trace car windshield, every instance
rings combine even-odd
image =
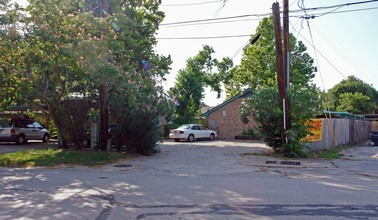
[[[181,125],[181,126],[177,128],[179,129],[188,129],[191,127],[188,125]]]

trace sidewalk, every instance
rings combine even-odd
[[[244,157],[237,162],[240,164],[251,166],[269,167],[292,168],[338,168],[346,170],[358,172],[365,173],[370,176],[374,176],[378,177],[378,147],[369,146],[367,143],[364,147],[356,147],[350,148],[340,152],[343,156],[339,159],[328,160],[322,159],[310,159],[306,158],[296,159],[284,159],[272,157],[264,156],[253,155],[243,156]]]

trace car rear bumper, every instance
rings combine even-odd
[[[187,136],[182,134],[171,134],[173,133],[169,134],[169,138],[174,139],[187,139]]]
[[[13,142],[17,141],[17,136],[0,136],[0,142]]]

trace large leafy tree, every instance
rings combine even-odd
[[[206,44],[200,52],[195,56],[188,59],[185,68],[179,70],[174,87],[170,90],[171,95],[175,97],[177,105],[176,110],[176,123],[180,124],[192,122],[194,116],[198,115],[202,99],[204,98],[204,88],[208,86],[218,93],[218,98],[221,92],[220,81],[222,75],[226,74],[232,68],[233,64],[232,60],[229,58],[224,58],[220,61],[212,57],[212,53],[214,53],[214,49]]]
[[[275,54],[274,31],[273,20],[271,16],[262,20],[256,30],[256,34],[250,38],[252,39],[259,34],[262,36],[253,44],[250,44],[244,48],[241,63],[232,70],[231,74],[225,75],[224,79],[227,96],[231,97],[241,92],[243,89],[248,88],[257,89],[265,87],[271,87],[277,85],[276,74],[276,61]],[[303,87],[307,86],[314,76],[314,72],[316,72],[316,67],[313,66],[313,60],[306,51],[307,49],[301,41],[297,41],[295,37],[290,33],[290,82],[294,85],[299,85]]]
[[[347,79],[343,80],[328,91],[327,96],[325,97],[328,104],[325,107],[338,111],[347,111],[351,113],[358,114],[368,114],[375,110],[378,103],[378,91],[371,85],[354,76],[349,76]]]
[[[256,122],[257,126],[256,128],[261,134],[269,146],[273,147],[275,151],[281,152],[292,157],[301,157],[306,155],[306,148],[301,139],[307,135],[307,126],[302,123],[314,116],[319,112],[320,106],[318,91],[311,82],[317,69],[313,65],[313,60],[306,51],[305,45],[290,34],[289,38],[290,42],[290,82],[291,86],[287,100],[290,106],[288,113],[291,126],[286,130],[287,142],[283,145],[281,133],[283,111],[278,107],[279,101],[277,88],[276,69],[276,60],[273,19],[270,17],[262,20],[256,30],[256,35],[261,34],[260,38],[255,43],[245,47],[242,59],[240,65],[235,67],[230,75],[225,76],[225,86],[228,97],[232,96],[238,93],[246,87],[255,89],[256,93],[247,101],[242,105],[242,120],[247,118],[247,116],[252,116]]]
[[[0,72],[1,96],[6,98],[0,102],[4,108],[12,102],[23,103],[31,103],[47,111],[54,120],[63,139],[71,139],[74,119],[67,115],[62,104],[64,99],[75,97],[88,97],[95,101],[99,99],[99,85],[105,81],[109,86],[110,110],[115,116],[120,109],[115,108],[121,100],[124,105],[121,111],[131,111],[141,107],[145,96],[151,94],[156,98],[162,91],[157,82],[167,73],[170,59],[154,53],[153,46],[156,42],[155,35],[159,23],[164,19],[164,14],[158,10],[159,0],[145,1],[132,0],[128,1],[116,0],[108,1],[108,10],[105,17],[100,17],[100,1],[93,1],[71,0],[66,1],[56,0],[42,0],[40,1],[30,1],[26,10],[13,6],[3,4],[7,15],[13,15],[14,19],[7,19],[2,25],[1,48],[4,52],[0,54],[1,67]],[[156,106],[150,105],[148,109],[156,112]]]

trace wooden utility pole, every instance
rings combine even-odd
[[[283,54],[284,60],[284,67],[286,79],[286,88],[288,91],[290,86],[289,61],[289,51],[290,53],[289,44],[289,9],[288,0],[283,0],[283,36],[284,52],[284,56]]]
[[[108,86],[103,74],[101,74],[102,79],[102,83],[100,87],[100,147],[102,150],[106,150],[106,147],[108,136]],[[101,17],[106,17],[108,11],[107,4],[107,0],[101,0],[101,8],[100,6],[101,12],[100,11]]]
[[[286,85],[286,80],[284,68],[283,50],[282,45],[282,38],[279,7],[279,3],[277,2],[273,3],[272,7],[273,11],[273,18],[275,38],[276,60],[277,79],[279,98],[279,107],[283,112],[283,125],[281,128],[281,135],[282,143],[283,145],[286,141],[286,137],[285,133],[286,129],[287,112]]]
[[[290,81],[290,54],[289,33],[289,5],[288,0],[283,0],[283,34],[284,54],[284,73],[286,80],[285,79],[286,85],[286,96],[289,97]],[[285,128],[283,129],[287,130],[290,129],[291,125],[290,116],[289,118],[290,108],[290,104],[288,99],[286,99],[287,101],[285,102],[286,106],[285,122]]]

